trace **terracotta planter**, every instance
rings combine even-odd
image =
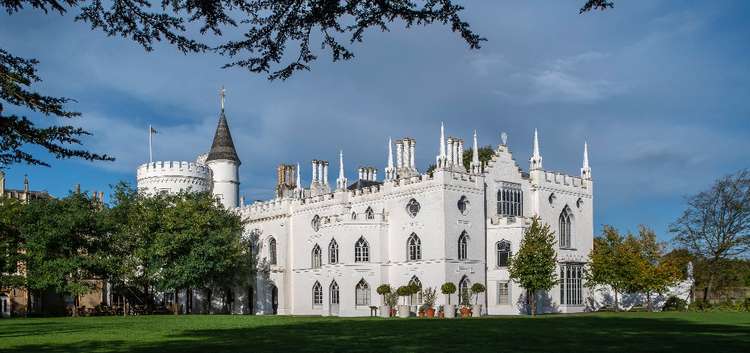
[[[427,317],[429,318],[433,318],[435,314],[435,309],[433,308],[427,308],[425,312]]]
[[[438,313],[438,317],[441,319],[442,319],[446,316],[444,316],[444,313],[445,312],[441,311]]]
[[[466,318],[471,316],[471,312],[472,312],[470,308],[463,307],[460,309],[460,313],[462,318]]]
[[[418,317],[422,318],[423,317],[425,316],[425,312],[423,311],[418,311]]]
[[[397,311],[396,308],[391,308],[390,311],[390,317],[395,317],[397,315]]]

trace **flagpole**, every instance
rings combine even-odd
[[[151,163],[153,162],[152,153],[152,132],[153,130],[151,125],[149,125],[149,163]]]

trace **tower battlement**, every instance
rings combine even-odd
[[[141,165],[137,170],[137,185],[139,190],[149,193],[154,193],[163,191],[172,192],[177,192],[189,189],[196,192],[204,192],[212,190],[212,170],[207,166],[193,162],[179,161],[157,161]]]

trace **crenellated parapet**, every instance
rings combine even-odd
[[[189,189],[196,192],[204,192],[212,190],[212,171],[208,166],[192,162],[180,161],[157,161],[140,165],[137,170],[137,181],[138,189],[150,193],[165,191],[173,193]]]
[[[300,202],[298,200],[285,198],[276,198],[266,201],[258,201],[248,205],[240,207],[239,210],[240,214],[245,218],[250,220],[265,219],[289,215],[292,204]]]

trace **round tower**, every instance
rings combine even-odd
[[[173,193],[177,193],[181,191],[206,192],[211,190],[212,171],[204,164],[182,161],[157,161],[140,165],[137,170],[137,189],[148,194],[153,194],[161,192]]]
[[[206,159],[207,166],[211,169],[213,176],[213,195],[228,209],[234,208],[239,206],[239,167],[241,163],[235,149],[234,145],[224,111],[224,90],[222,87],[221,96],[221,111],[217,128],[214,137],[211,148]]]

